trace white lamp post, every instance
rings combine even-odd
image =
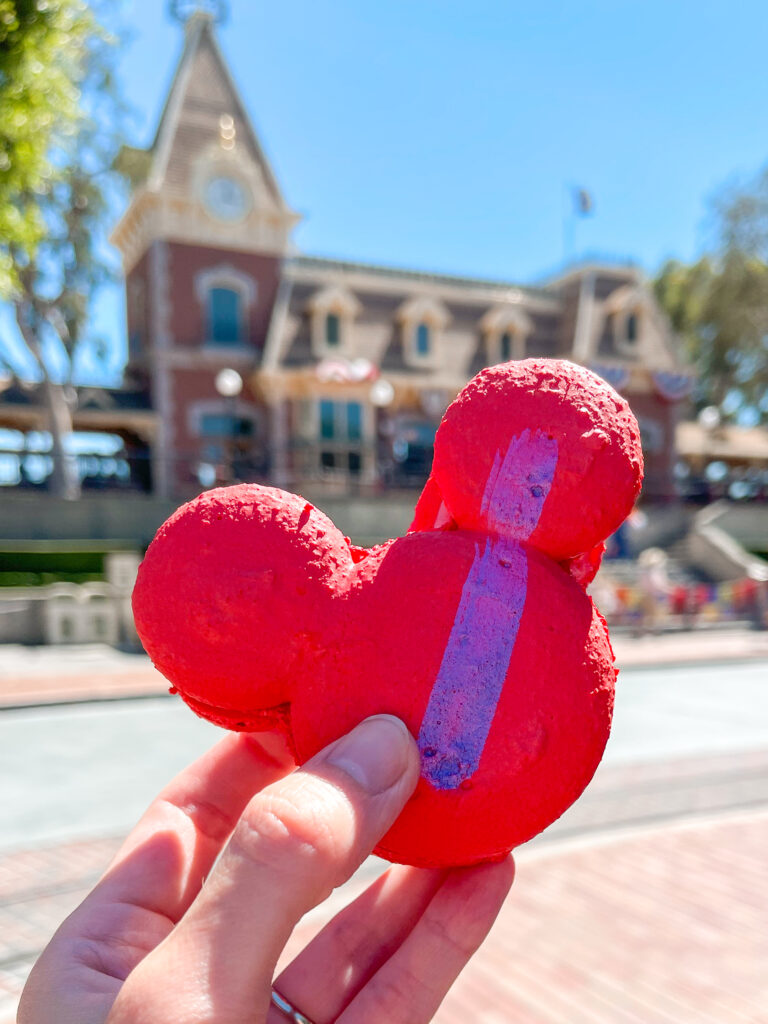
[[[215,387],[218,394],[225,399],[230,420],[230,428],[228,432],[227,443],[226,483],[233,483],[235,478],[234,470],[236,435],[235,427],[236,421],[236,400],[242,391],[243,385],[243,379],[237,371],[231,368],[224,368],[217,373],[215,380]]]

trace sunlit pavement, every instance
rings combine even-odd
[[[628,670],[620,677],[613,736],[597,776],[581,800],[543,836],[518,853],[519,879],[488,944],[457,986],[436,1020],[447,1022],[665,1022],[726,1024],[768,1021],[766,929],[768,890],[763,864],[768,843],[768,660],[727,661],[730,651],[716,664]],[[59,922],[76,905],[106,865],[127,828],[159,785],[220,735],[173,700],[159,698],[12,710],[0,713],[0,818],[3,822],[0,861],[0,1024],[12,1020],[20,988],[32,962]],[[111,653],[80,651],[78,665],[68,664],[69,676],[81,680],[109,675]],[[334,899],[335,907],[378,869],[370,862],[360,877]],[[326,918],[316,911],[293,939],[303,942]],[[37,661],[37,682],[47,686],[45,666]]]

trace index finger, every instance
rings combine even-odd
[[[129,835],[102,879],[82,907],[94,910],[94,904],[119,902],[133,904],[156,912],[176,923],[191,904],[248,802],[256,792],[289,773],[294,765],[286,740],[278,733],[228,735],[205,754],[175,777],[155,799]]]

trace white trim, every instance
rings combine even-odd
[[[201,270],[195,275],[194,282],[195,293],[199,301],[205,302],[209,291],[213,287],[225,287],[239,292],[248,311],[256,302],[258,290],[257,284],[251,276],[229,264],[223,263],[218,265]]]
[[[186,38],[183,50],[158,128],[155,142],[153,148],[154,156],[147,179],[148,187],[153,191],[158,191],[164,181],[183,100],[185,96],[193,65],[193,55],[199,44],[202,31],[202,21],[191,28]]]
[[[591,271],[583,275],[580,285],[575,328],[572,349],[572,359],[578,363],[585,363],[593,356],[596,343],[593,327],[595,319],[595,273]]]
[[[168,259],[168,248],[165,242],[155,241],[150,249],[149,258],[150,279],[152,283],[151,318],[152,385],[155,391],[158,416],[158,428],[152,451],[153,457],[153,491],[161,496],[169,496],[172,490],[172,474],[170,462],[173,456],[175,436],[173,419],[175,412],[172,388],[172,379],[165,357],[171,349],[172,341],[169,331],[171,311],[170,307]]]
[[[261,364],[263,370],[272,371],[278,369],[282,353],[281,340],[287,336],[288,312],[293,284],[291,280],[285,277],[281,266],[280,280],[276,297],[272,310],[264,347]]]

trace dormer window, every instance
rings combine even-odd
[[[502,333],[499,339],[500,361],[503,362],[509,362],[512,358],[513,347],[512,334],[507,330]]]
[[[431,338],[430,325],[425,322],[420,322],[416,328],[415,348],[416,352],[419,357],[428,357],[430,353],[431,343]]]
[[[437,300],[425,297],[416,297],[407,301],[398,309],[396,316],[401,327],[405,361],[415,366],[432,366],[439,354],[440,340],[450,320],[450,316],[444,305]]]
[[[317,292],[307,304],[307,310],[309,315],[312,347],[315,356],[320,359],[331,354],[348,356],[353,354],[352,333],[354,319],[360,311],[360,305],[356,298],[347,290],[339,287],[330,287]]]
[[[325,315],[325,344],[330,348],[338,348],[341,340],[341,319],[338,313],[332,312]]]
[[[614,344],[617,351],[626,355],[636,355],[640,338],[642,331],[643,311],[637,308],[629,308],[631,309],[618,311],[612,314],[612,323]]]
[[[233,289],[218,287],[212,287],[208,294],[208,326],[207,339],[210,343],[218,345],[241,345],[244,339],[241,295]]]
[[[626,323],[626,341],[629,343],[634,343],[637,341],[639,332],[638,329],[638,315],[632,311],[627,318]]]
[[[510,304],[493,306],[482,318],[479,325],[485,341],[486,359],[489,365],[524,359],[526,355],[526,343],[533,326],[528,315],[516,304]]]
[[[250,334],[251,311],[256,301],[257,291],[256,282],[248,275],[229,265],[223,264],[199,272],[194,279],[195,293],[202,306],[204,336],[201,340],[204,345],[235,348],[246,345]]]
[[[649,344],[653,344],[658,329],[655,322],[656,318],[654,301],[647,288],[642,282],[637,280],[615,288],[605,299],[602,306],[602,317],[596,325],[596,337],[599,341],[600,351],[605,354],[609,353],[633,359],[639,358],[641,349]]]

